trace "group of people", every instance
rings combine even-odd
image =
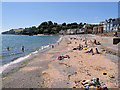
[[[23,45],[21,49],[22,51],[23,53],[24,51],[24,47]],[[7,50],[10,51],[10,47],[8,45]]]
[[[89,41],[88,43],[87,39],[81,40],[83,39],[79,39],[84,43],[80,43],[77,47],[78,48],[73,48],[73,50],[87,50],[89,48],[91,49],[85,52],[86,53],[92,53],[93,56],[95,53],[97,54],[101,54],[102,52],[103,51],[99,51],[97,47],[94,47],[94,45],[101,45],[101,43],[96,41],[96,39],[92,40],[94,41],[90,40]],[[80,83],[85,87],[85,90],[89,90],[89,87],[93,86],[94,87],[101,90],[101,89],[104,90],[108,90],[106,85],[104,84],[106,83],[100,82],[99,83],[99,78],[93,78],[90,80],[84,80]],[[69,38],[72,40],[73,39],[77,39],[75,38]],[[74,43],[77,44],[77,42]],[[94,49],[95,51],[95,52],[93,51]],[[91,48],[90,46],[91,44]]]
[[[85,43],[84,44],[83,46],[80,42],[79,46],[76,47],[78,48],[73,48],[73,50],[87,50],[87,49],[89,45],[87,40],[85,38],[84,40],[80,39],[81,40]],[[90,39],[89,43],[93,46],[96,45],[100,45],[100,42],[97,42],[95,38],[94,41],[91,41]],[[84,53],[92,53],[92,55],[94,55],[93,48],[92,48],[86,52]],[[95,49],[96,54],[101,54],[102,52],[103,51],[98,51],[98,50],[97,46]],[[74,43],[77,44],[77,42]]]
[[[108,90],[108,89],[105,83],[101,82],[99,82],[99,78],[93,78],[90,80],[84,80],[80,83],[85,87],[85,90],[86,90],[90,89],[88,88],[92,86],[98,88],[96,89]]]

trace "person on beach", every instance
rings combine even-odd
[[[85,42],[85,46],[87,43],[87,39]]]
[[[84,87],[89,86],[93,86],[91,85],[96,86],[101,86],[100,81],[99,83],[99,78],[93,78],[90,80],[83,80],[83,82],[81,83]]]
[[[87,53],[92,53],[92,55],[94,55],[93,50],[92,48],[90,51],[84,52]]]
[[[93,44],[96,44],[96,40],[95,38]]]
[[[79,44],[79,47],[81,47],[81,44]]]
[[[79,44],[78,49],[81,50],[81,44]]]
[[[99,42],[95,45],[101,45],[101,43]]]
[[[93,54],[93,50],[92,48],[89,52],[91,53],[92,52]]]
[[[9,45],[7,48],[8,51],[10,51]]]
[[[85,87],[87,86],[91,86],[92,85],[92,81],[90,80],[83,80],[81,84]]]
[[[96,49],[96,53],[99,54],[98,50],[99,49],[95,48]]]
[[[24,46],[22,46],[22,52],[24,52]]]
[[[115,31],[114,36],[117,37],[117,32],[116,33]]]
[[[101,85],[99,81],[99,78],[92,78],[91,80],[93,85],[98,86],[100,86]]]
[[[54,48],[54,45],[52,45],[52,48]]]

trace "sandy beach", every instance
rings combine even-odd
[[[103,50],[102,54],[97,54],[96,55],[95,50],[96,46],[100,52],[101,48],[100,50],[100,45],[94,45],[92,46],[89,42],[87,49],[88,50],[73,50],[73,48],[76,48],[80,44],[84,45],[84,41],[80,39],[70,39],[69,36],[64,36],[61,42],[53,48],[42,53],[38,56],[28,62],[24,67],[20,68],[19,69],[19,70],[6,76],[7,77],[3,77],[2,83],[2,87],[5,88],[74,88],[72,87],[79,88],[84,88],[82,84],[80,83],[84,80],[90,80],[93,78],[99,78],[100,83],[101,82],[104,82],[108,88],[118,88],[118,83],[117,79],[118,75],[118,62],[115,62],[111,60],[105,56],[106,52],[104,51]],[[64,58],[63,60],[59,60],[56,58],[62,55],[65,56],[65,55],[69,55],[70,58]],[[93,55],[90,53],[84,53],[87,51],[91,49],[92,47],[93,51],[95,54]],[[113,75],[116,77],[112,78],[108,77],[111,75]],[[107,75],[103,75],[103,71],[107,73]],[[86,39],[89,41],[89,38]],[[77,83],[74,82],[76,81]]]

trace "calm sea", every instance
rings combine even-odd
[[[41,49],[46,46],[48,46],[48,44],[53,44],[57,42],[60,38],[59,36],[35,36],[19,35],[1,35],[2,37],[2,51],[0,57],[2,57],[2,63],[3,65],[15,60],[20,57],[23,56],[27,55],[28,54],[36,51]],[[22,50],[22,46],[24,46],[24,53]],[[9,52],[7,48],[9,47]]]

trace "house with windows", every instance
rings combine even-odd
[[[67,35],[72,34],[80,34],[84,32],[80,29],[67,29],[66,32],[66,34],[69,34]]]
[[[103,33],[103,28],[105,27],[101,26],[96,26],[94,27],[93,28],[93,33],[95,34],[99,33]]]
[[[83,26],[82,31],[86,34],[94,32],[93,31],[93,25],[89,24],[87,24]]]
[[[98,27],[96,26],[94,27],[93,28],[93,33],[96,34],[98,33]]]
[[[106,32],[115,32],[120,30],[120,18],[115,18],[117,19],[113,19],[109,21],[105,21],[104,26],[104,27],[103,31]]]
[[[66,34],[66,30],[60,30],[59,33],[65,35]]]

